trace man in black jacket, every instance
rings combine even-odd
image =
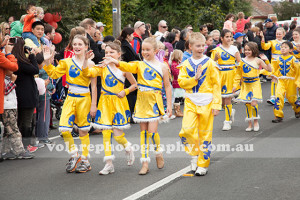
[[[267,42],[271,40],[275,40],[276,38],[276,32],[277,28],[276,24],[273,23],[271,19],[269,19],[269,18],[265,20],[265,24],[266,30],[264,38],[265,36],[265,42]],[[271,61],[271,50],[267,50],[266,52],[265,50],[265,53],[269,60]]]
[[[103,55],[102,57],[100,53],[97,44],[93,39],[91,36],[94,36],[97,28],[96,27],[96,22],[93,20],[89,18],[87,18],[82,21],[81,21],[79,25],[85,29],[86,33],[90,43],[89,46],[92,51],[93,49],[94,57],[92,60],[95,64],[97,64],[101,61],[103,60]],[[99,101],[101,90],[100,92],[101,85],[101,81],[100,77],[97,77],[97,102]]]

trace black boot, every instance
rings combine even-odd
[[[283,118],[277,117],[273,120],[272,119],[272,123],[278,123],[282,122]]]

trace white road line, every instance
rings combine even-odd
[[[58,138],[62,137],[59,135],[57,136],[56,136],[49,138],[49,140],[53,140],[57,138]]]
[[[142,197],[159,188],[167,184],[186,173],[190,171],[191,171],[190,165],[177,172],[149,186],[141,190],[140,191],[133,194],[132,195],[125,198],[122,200],[135,200]]]

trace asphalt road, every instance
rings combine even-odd
[[[300,164],[300,119],[295,119],[291,106],[285,105],[284,111],[285,115],[284,122],[279,124],[272,124],[273,114],[272,106],[267,105],[266,100],[270,93],[270,84],[265,82],[262,86],[265,101],[259,106],[260,119],[260,132],[245,132],[246,125],[245,118],[245,106],[241,104],[234,105],[236,112],[235,122],[231,131],[221,131],[224,119],[224,111],[214,120],[213,145],[228,144],[233,151],[213,151],[209,171],[207,175],[203,177],[179,176],[169,181],[168,180],[171,175],[189,166],[190,158],[180,147],[178,134],[181,127],[181,118],[176,118],[167,124],[159,124],[159,132],[161,136],[161,141],[165,146],[165,168],[161,170],[156,169],[155,155],[151,153],[150,173],[145,176],[139,176],[138,172],[141,166],[139,161],[140,153],[135,151],[136,161],[132,167],[127,166],[124,151],[115,150],[116,160],[114,161],[115,173],[107,176],[101,176],[97,174],[104,166],[103,160],[104,152],[100,149],[92,151],[90,161],[93,169],[89,172],[82,174],[69,174],[65,172],[65,165],[68,159],[68,154],[63,151],[64,145],[62,138],[53,138],[54,145],[45,147],[37,151],[34,159],[6,161],[0,163],[0,200],[42,200],[62,199],[66,200],[85,199],[89,200],[98,199],[123,199],[132,195],[151,185],[156,186],[157,182],[165,178],[166,182],[160,187],[142,196],[141,199],[226,199],[230,200],[251,199],[294,199],[300,199],[300,176],[298,171]],[[139,125],[133,125],[131,129],[126,131],[127,139],[134,144],[139,144]],[[98,145],[102,143],[102,135],[90,135],[91,144]],[[48,137],[58,136],[58,130],[53,130]],[[79,144],[79,140],[74,141]]]

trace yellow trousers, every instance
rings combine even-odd
[[[184,110],[184,114],[182,122],[182,128],[179,134],[181,141],[185,146],[185,150],[189,155],[194,156],[198,156],[197,166],[201,167],[208,167],[210,163],[210,153],[211,155],[210,147],[212,139],[213,122],[214,118],[212,114],[212,103],[205,106],[198,106],[193,103],[190,99],[186,98],[185,103]]]
[[[284,100],[285,96],[291,105],[293,109],[296,113],[300,112],[300,107],[295,105],[295,103],[297,99],[297,87],[295,83],[295,80],[291,79],[279,79],[278,82],[276,90],[276,95],[275,102],[273,110],[274,111],[274,115],[277,117],[283,118],[284,117],[283,110],[284,104]]]

